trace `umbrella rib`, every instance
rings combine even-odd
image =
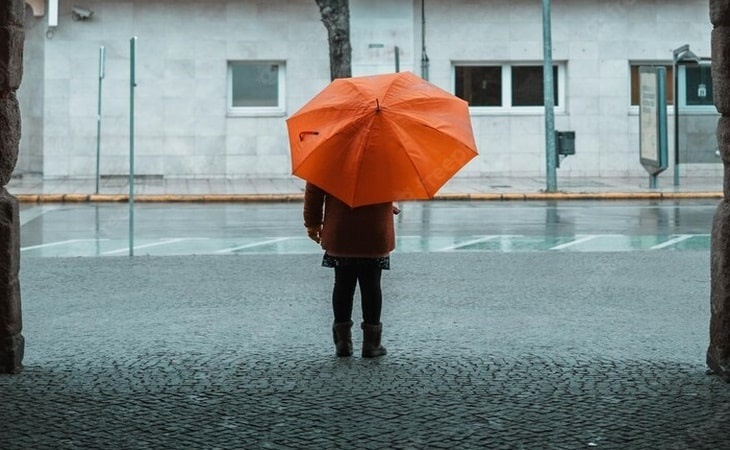
[[[418,117],[399,112],[391,112],[395,115],[399,115],[406,116],[416,121],[422,125],[432,130],[440,133],[447,137],[452,141],[459,142],[459,139],[450,134],[445,132],[422,120]],[[414,172],[419,175],[418,179],[425,193],[429,196],[434,195],[443,184],[443,183],[432,193],[430,193],[415,164],[409,156],[407,159],[414,169]],[[398,134],[402,134],[401,128],[396,125],[397,121],[393,120],[388,122],[391,128],[395,129]],[[405,146],[401,146],[400,149],[408,155],[409,153]],[[475,153],[476,155],[476,150],[474,148]]]
[[[417,175],[418,180],[427,196],[431,196],[422,178],[419,173],[415,164],[411,158],[408,158],[409,161],[415,172],[418,176]],[[405,148],[404,146],[401,146],[402,151],[406,153],[407,155],[408,151]]]
[[[344,132],[348,127],[353,127],[361,120],[362,120],[368,116],[363,114],[344,125],[338,128],[327,136],[324,136],[320,133],[319,135],[322,142],[326,142],[332,139],[338,135]],[[310,151],[301,161],[298,167],[304,165],[307,160],[315,153]],[[352,110],[362,110],[353,108]],[[333,108],[333,112],[337,110]],[[294,167],[293,171],[297,169]],[[315,129],[310,131],[316,131]]]
[[[287,120],[300,120],[307,117],[311,115],[319,116],[323,113],[332,114],[338,116],[343,114],[343,112],[350,113],[357,115],[363,115],[369,112],[369,110],[365,108],[359,107],[339,107],[337,104],[328,106],[296,113]]]
[[[372,122],[376,116],[370,116],[371,122],[370,126],[366,127],[367,131],[367,135],[366,144],[359,149],[358,153],[355,158],[356,162],[355,164],[356,170],[354,171],[355,175],[354,186],[358,186],[360,178],[361,173],[360,168],[362,164],[364,157],[364,149],[368,149],[372,136]],[[354,204],[357,189],[353,189],[352,196],[350,199],[352,204]]]
[[[440,129],[436,127],[427,121],[416,115],[413,115],[406,112],[398,111],[392,111],[391,109],[390,114],[395,115],[406,117],[412,120],[417,122],[423,126],[447,136],[454,140],[458,141],[458,137],[454,136],[446,130]],[[453,126],[454,122],[452,122],[449,124]],[[475,152],[477,150],[474,148]]]
[[[403,144],[399,146],[402,152],[406,154],[406,158],[412,167],[415,174],[417,174],[417,178],[427,196],[431,196],[430,195],[417,167],[410,156],[409,152]],[[404,134],[399,127],[389,122],[385,122],[393,129],[394,129],[397,134]]]

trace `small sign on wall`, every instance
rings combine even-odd
[[[640,118],[640,162],[650,175],[654,177],[666,169],[668,165],[668,143],[667,120],[666,89],[666,68],[657,66],[641,66],[639,70],[639,96]]]

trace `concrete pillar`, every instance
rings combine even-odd
[[[5,0],[0,2],[0,373],[17,373],[22,370],[22,362],[24,350],[24,339],[21,333],[22,327],[19,277],[20,255],[20,233],[19,210],[17,199],[10,195],[5,188],[9,181],[17,160],[21,132],[20,111],[16,93],[22,79],[22,70],[24,35],[23,29],[25,10],[25,0]]]

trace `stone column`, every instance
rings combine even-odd
[[[17,199],[9,194],[5,188],[9,181],[17,160],[21,130],[19,104],[15,94],[21,82],[23,57],[25,4],[24,0],[2,0],[0,4],[0,373],[17,373],[22,370],[22,362],[24,350],[24,339],[21,333],[22,326],[19,277],[20,255],[20,233],[19,210]]]

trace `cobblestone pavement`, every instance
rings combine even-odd
[[[393,270],[385,274],[384,342],[390,354],[375,360],[333,357],[328,299],[332,273],[320,267],[315,255],[130,258],[24,258],[22,272],[27,368],[21,375],[0,377],[0,448],[5,449],[330,449],[353,448],[376,449],[492,449],[726,449],[730,417],[730,385],[705,374],[704,355],[709,317],[709,254],[701,251],[571,254],[401,254],[393,256]]]

